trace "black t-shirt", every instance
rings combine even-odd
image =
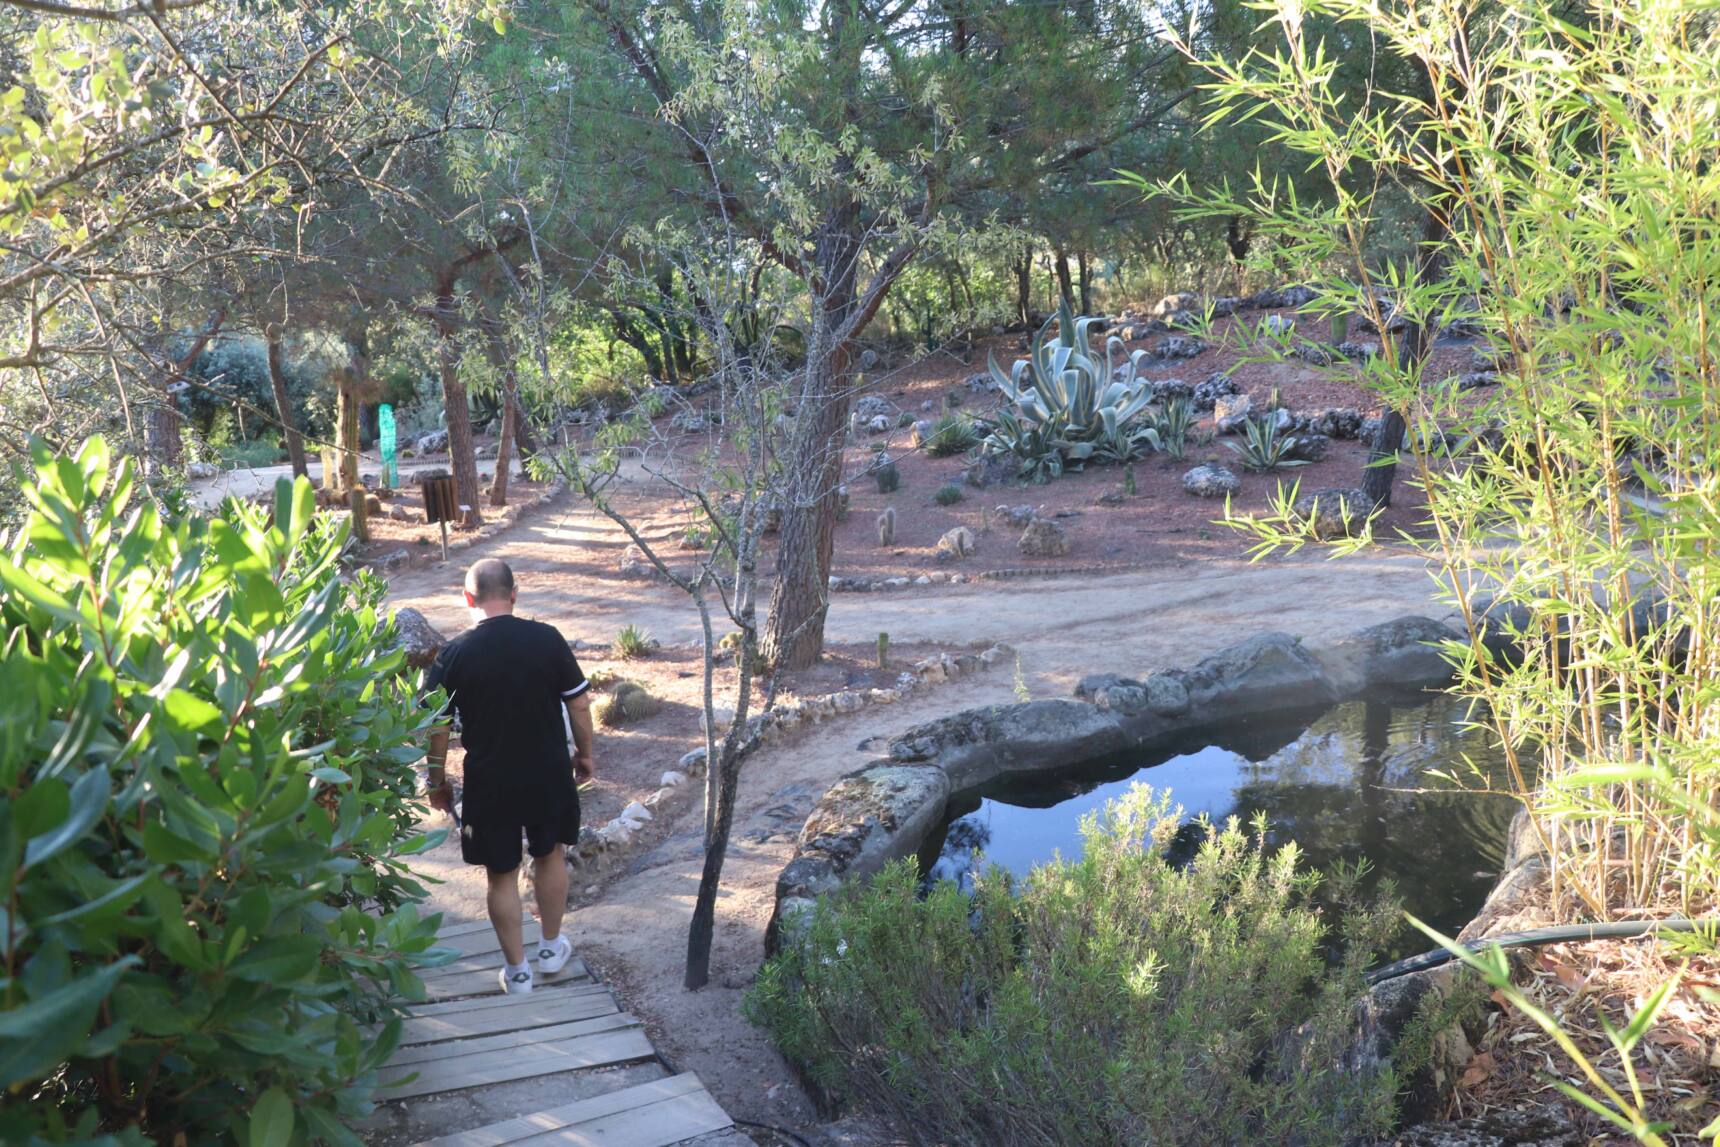
[[[566,641],[553,626],[508,615],[489,617],[444,646],[424,678],[426,691],[444,686],[461,721],[465,760],[464,812],[466,817],[505,817],[524,824],[559,816],[578,798],[567,745],[564,701],[585,691],[589,685]]]

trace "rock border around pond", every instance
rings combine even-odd
[[[892,860],[917,854],[943,819],[950,801],[969,795],[1001,776],[1052,771],[1092,758],[1151,745],[1169,737],[1240,718],[1343,701],[1372,688],[1425,689],[1448,685],[1452,672],[1434,645],[1462,635],[1430,617],[1407,616],[1316,645],[1282,632],[1263,633],[1209,656],[1190,669],[1157,669],[1138,679],[1111,674],[1083,678],[1073,700],[1053,699],[971,709],[915,727],[890,744],[889,755],[843,777],[818,803],[802,828],[794,857],[779,876],[766,947],[774,952],[785,924],[811,910],[817,898],[853,879],[871,876]]]

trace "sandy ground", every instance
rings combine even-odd
[[[694,994],[681,989],[686,927],[702,860],[698,806],[684,806],[676,822],[661,826],[658,842],[572,913],[570,934],[581,953],[617,990],[676,1069],[693,1069],[736,1118],[798,1128],[823,1143],[873,1141],[852,1126],[819,1129],[809,1104],[763,1036],[740,1017],[741,999],[761,960],[775,881],[806,813],[835,778],[868,762],[890,737],[915,724],[967,707],[1014,701],[1019,687],[1015,667],[1006,663],[982,675],[917,694],[910,701],[821,724],[797,741],[763,750],[747,763],[719,908],[712,985]],[[1382,549],[1333,563],[1308,555],[1251,565],[1223,556],[1167,562],[1112,576],[930,587],[896,594],[836,595],[826,631],[831,642],[860,644],[887,630],[895,642],[961,645],[999,639],[1019,650],[1019,683],[1035,697],[1067,696],[1082,674],[1186,663],[1259,631],[1275,629],[1312,637],[1339,633],[1408,613],[1441,614],[1422,562],[1406,553]],[[684,598],[654,583],[592,577],[593,552],[616,551],[623,543],[613,528],[566,500],[461,557],[467,561],[493,554],[511,562],[521,582],[521,613],[553,622],[571,639],[606,643],[623,624],[644,624],[665,644],[691,644],[699,636],[698,615]],[[394,584],[393,605],[415,605],[450,635],[468,624],[457,590],[463,562],[404,573]],[[434,905],[458,920],[481,918],[483,884],[448,845],[423,858],[422,871],[445,880],[433,892]],[[622,747],[599,732],[599,763]]]

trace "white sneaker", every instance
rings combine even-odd
[[[505,965],[498,973],[498,978],[502,991],[506,994],[529,994],[533,989],[533,974],[529,967],[510,973]]]
[[[552,975],[560,971],[566,965],[572,954],[571,945],[565,936],[559,936],[552,940],[541,941],[533,954],[538,971],[546,975]]]

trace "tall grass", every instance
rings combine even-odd
[[[1285,0],[1276,8],[1278,43],[1237,61],[1203,60],[1214,81],[1213,123],[1267,111],[1282,145],[1306,155],[1327,185],[1324,197],[1290,196],[1264,181],[1238,194],[1202,195],[1183,183],[1153,185],[1197,216],[1242,212],[1256,220],[1260,253],[1306,268],[1344,268],[1325,280],[1315,310],[1364,314],[1380,325],[1391,305],[1411,320],[1410,338],[1390,339],[1360,377],[1409,422],[1408,476],[1425,492],[1431,539],[1422,544],[1469,635],[1450,647],[1461,692],[1484,700],[1513,764],[1514,782],[1551,857],[1553,906],[1561,916],[1602,919],[1651,912],[1712,910],[1720,883],[1720,472],[1720,131],[1720,23],[1702,0],[1598,0],[1574,12],[1527,0],[1413,0],[1383,8],[1364,0]],[[1408,91],[1341,100],[1313,26],[1342,22],[1417,65]],[[1429,372],[1413,335],[1455,317],[1474,321],[1503,362],[1501,384],[1476,396]],[[1372,239],[1386,211],[1381,188],[1410,187],[1428,214],[1417,259],[1396,263],[1374,259]],[[1504,657],[1489,637],[1510,636],[1517,654]],[[1538,782],[1517,762],[1539,756]],[[1288,527],[1272,544],[1300,544]]]

